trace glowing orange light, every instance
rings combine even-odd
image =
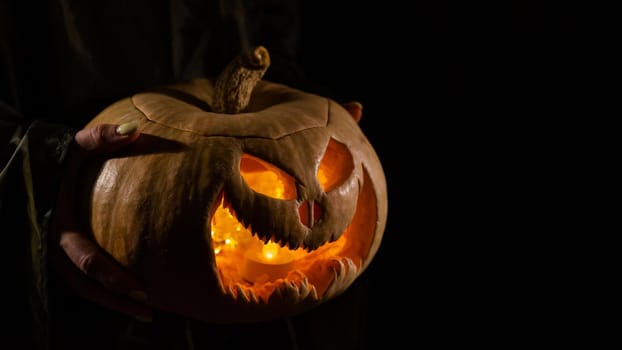
[[[246,280],[253,281],[263,278],[273,279],[284,276],[290,269],[293,261],[307,254],[303,249],[291,250],[271,241],[265,244],[242,225],[224,204],[222,201],[212,216],[211,231],[213,249],[220,268],[228,269],[230,273],[241,274]],[[295,198],[295,187],[291,178],[281,171],[270,165],[254,157],[246,155],[242,158],[240,169],[241,174],[247,184],[255,191],[274,198],[283,199],[290,199]]]

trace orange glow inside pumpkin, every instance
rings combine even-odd
[[[344,246],[346,239],[343,235],[339,240],[326,244],[319,249],[312,252],[308,252],[301,248],[293,250],[279,245],[271,241],[265,243],[257,237],[252,235],[251,231],[244,227],[224,204],[224,199],[213,214],[211,225],[212,244],[218,266],[222,277],[227,276],[223,282],[249,284],[258,284],[276,280],[280,278],[297,279],[302,279],[306,278],[302,270],[316,259],[328,256],[332,256]],[[274,198],[285,199],[292,199],[296,198],[295,185],[293,179],[281,170],[259,159],[249,155],[244,155],[240,164],[240,172],[246,183],[255,191]],[[328,186],[329,178],[320,165],[317,176],[323,187]],[[253,262],[252,271],[248,272],[245,268],[249,261]],[[314,258],[305,259],[310,256]]]
[[[301,248],[295,250],[291,250],[286,247],[282,247],[271,241],[265,243],[255,236],[239,222],[221,202],[214,215],[212,222],[211,232],[214,252],[216,256],[218,266],[222,268],[226,266],[234,267],[237,266],[243,266],[244,261],[251,254],[255,260],[269,264],[287,263],[305,256],[309,254]],[[264,279],[268,279],[278,277],[285,277],[284,275],[280,276],[268,274]],[[234,276],[238,274],[244,280],[248,280],[243,275],[244,271],[239,270]],[[256,277],[255,279],[247,282],[260,282]],[[244,253],[244,258],[239,254]],[[260,280],[262,276],[257,276]]]
[[[264,262],[276,263],[294,260],[307,254],[303,249],[290,250],[270,241],[265,243],[255,236],[241,224],[221,202],[215,213],[212,223],[211,232],[214,250],[217,256],[222,256],[223,250],[238,249],[252,252],[255,258]],[[295,187],[291,178],[281,171],[260,160],[249,155],[244,155],[241,161],[240,170],[242,176],[248,185],[255,191],[274,198],[285,199],[295,199]]]
[[[314,295],[314,299],[322,295],[337,278],[357,270],[368,253],[375,228],[373,224],[376,216],[375,198],[366,171],[359,197],[356,214],[339,239],[325,244],[312,251],[307,251],[301,248],[292,250],[271,241],[265,242],[255,236],[241,224],[227,206],[225,195],[212,215],[211,226],[211,240],[221,285],[224,291],[234,296],[253,299],[258,298],[268,302],[271,294],[285,285],[296,290],[301,295]],[[255,191],[270,197],[291,200],[296,198],[296,187],[294,179],[277,167],[253,156],[244,154],[240,163],[240,172],[248,186]],[[343,144],[331,141],[317,171],[317,179],[324,190],[331,190],[344,181],[353,172],[353,161]],[[301,222],[309,219],[304,217],[306,210],[299,210]]]

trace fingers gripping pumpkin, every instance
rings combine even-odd
[[[94,239],[117,260],[141,278],[146,283],[150,305],[194,319],[223,323],[267,320],[297,314],[341,294],[368,266],[380,246],[387,214],[387,197],[384,173],[376,153],[358,126],[357,122],[344,107],[330,99],[260,79],[269,63],[267,51],[260,47],[263,61],[256,67],[246,61],[234,63],[217,80],[197,79],[181,84],[137,94],[117,102],[101,112],[88,124],[138,122],[142,137],[122,154],[89,165],[85,170],[89,178],[83,197]],[[225,100],[233,91],[239,96],[231,101]],[[241,79],[246,84],[230,84]]]

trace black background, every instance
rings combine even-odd
[[[612,307],[607,298],[613,285],[609,272],[616,255],[612,241],[617,198],[613,195],[619,153],[613,148],[618,132],[614,122],[620,117],[620,66],[618,25],[613,10],[595,5],[543,4],[537,1],[513,1],[495,5],[453,4],[446,1],[362,4],[354,1],[316,1],[303,5],[302,57],[305,71],[340,101],[358,100],[365,106],[360,124],[377,151],[384,167],[388,185],[389,213],[383,243],[367,273],[369,289],[367,335],[371,349],[388,344],[455,344],[470,345],[596,344],[612,332],[603,318]]]
[[[450,345],[507,347],[512,345],[533,346],[588,345],[593,348],[614,334],[609,318],[617,318],[611,296],[620,270],[614,268],[617,255],[614,239],[619,233],[615,228],[619,154],[615,148],[620,129],[614,125],[621,113],[619,15],[611,8],[597,4],[548,3],[532,0],[474,4],[468,1],[376,2],[314,0],[302,2],[299,49],[301,68],[321,92],[340,102],[359,101],[365,107],[360,125],[381,158],[388,186],[389,214],[381,247],[368,269],[344,295],[294,320],[300,349],[330,349],[341,343],[366,349],[407,348]],[[53,114],[47,102],[55,100],[54,90],[46,87],[47,74],[65,82],[65,72],[42,69],[35,41],[48,35],[45,12],[31,11],[29,2],[18,2],[23,17],[14,22],[23,28],[16,42],[35,54],[22,56],[18,63],[34,78],[25,85],[36,103],[32,103],[36,117]],[[61,302],[59,334],[91,349],[110,336],[100,310]],[[284,329],[282,322],[246,326],[229,338],[221,335],[226,328],[207,329],[205,347],[217,348],[218,337],[253,346],[256,338]],[[122,69],[135,69],[121,52],[104,50],[104,57],[120,63],[120,81],[133,77]],[[87,23],[95,33],[127,36],[121,27],[103,28]],[[155,333],[174,327],[154,321]],[[62,62],[71,73],[73,64]],[[141,52],[132,44],[127,50]],[[86,321],[79,316],[95,315]]]

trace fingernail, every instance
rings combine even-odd
[[[129,297],[137,301],[143,302],[143,303],[147,301],[147,295],[145,292],[136,290],[133,290],[128,293],[128,295]]]
[[[122,135],[127,135],[132,133],[137,130],[138,126],[137,122],[132,121],[134,122],[129,122],[119,125],[116,130],[117,134]]]

